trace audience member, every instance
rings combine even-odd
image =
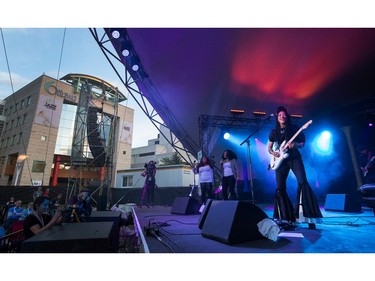
[[[23,211],[24,209],[22,207],[22,202],[21,200],[17,200],[15,203],[15,206],[10,208],[7,215],[7,219],[5,221],[4,226],[3,226],[6,233],[8,233],[11,226],[14,221],[19,221],[22,216]]]
[[[48,213],[50,201],[48,197],[38,196],[33,203],[33,212],[26,217],[24,221],[24,232],[25,240],[52,227],[54,225],[62,223],[62,212],[60,211],[56,212],[52,218]]]

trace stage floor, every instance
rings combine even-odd
[[[299,224],[295,230],[282,230],[275,242],[265,238],[237,244],[228,244],[208,238],[202,236],[202,231],[199,227],[200,214],[187,215],[171,214],[171,206],[156,206],[152,208],[133,206],[133,213],[141,244],[141,252],[148,253],[375,253],[375,217],[372,209],[362,207],[361,213],[355,213],[327,211],[321,206],[323,216],[322,223],[317,225],[317,230],[308,229],[308,224]],[[267,205],[257,205],[272,219],[273,206]]]

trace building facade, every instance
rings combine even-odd
[[[79,178],[80,184],[84,186],[93,181],[102,181],[108,161],[103,166],[89,160],[95,160],[94,146],[90,143],[89,136],[96,132],[100,142],[104,148],[108,149],[108,139],[112,142],[111,150],[104,150],[111,155],[111,169],[115,170],[130,168],[134,110],[118,103],[126,99],[115,87],[100,79],[92,76],[81,74],[70,74],[59,80],[43,75],[33,81],[5,99],[4,109],[5,123],[0,142],[0,185],[48,185],[53,186],[67,183],[71,178]],[[74,163],[71,156],[74,149],[85,159],[86,163]],[[81,100],[82,90],[84,84],[90,85],[90,91],[87,95],[87,100]],[[95,108],[94,121],[90,119],[83,110],[86,106],[89,110]],[[104,120],[111,120],[107,125],[103,125],[103,131],[95,131]],[[90,122],[97,122],[98,127],[94,124],[95,132],[89,132]],[[115,172],[111,176],[111,185],[115,185]],[[80,142],[77,132],[85,135]],[[82,131],[77,130],[77,125],[84,126]],[[76,121],[78,117],[82,119],[80,123]],[[112,95],[117,91],[117,97]]]

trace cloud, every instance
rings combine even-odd
[[[12,84],[13,86],[13,90],[16,91],[22,87],[26,85],[31,82],[31,79],[22,76],[12,72],[10,76],[9,73],[0,71],[0,98],[4,98],[12,94]]]

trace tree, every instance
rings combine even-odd
[[[160,165],[162,166],[173,165],[184,164],[180,155],[176,152],[175,152],[169,157],[165,157],[160,160]]]

